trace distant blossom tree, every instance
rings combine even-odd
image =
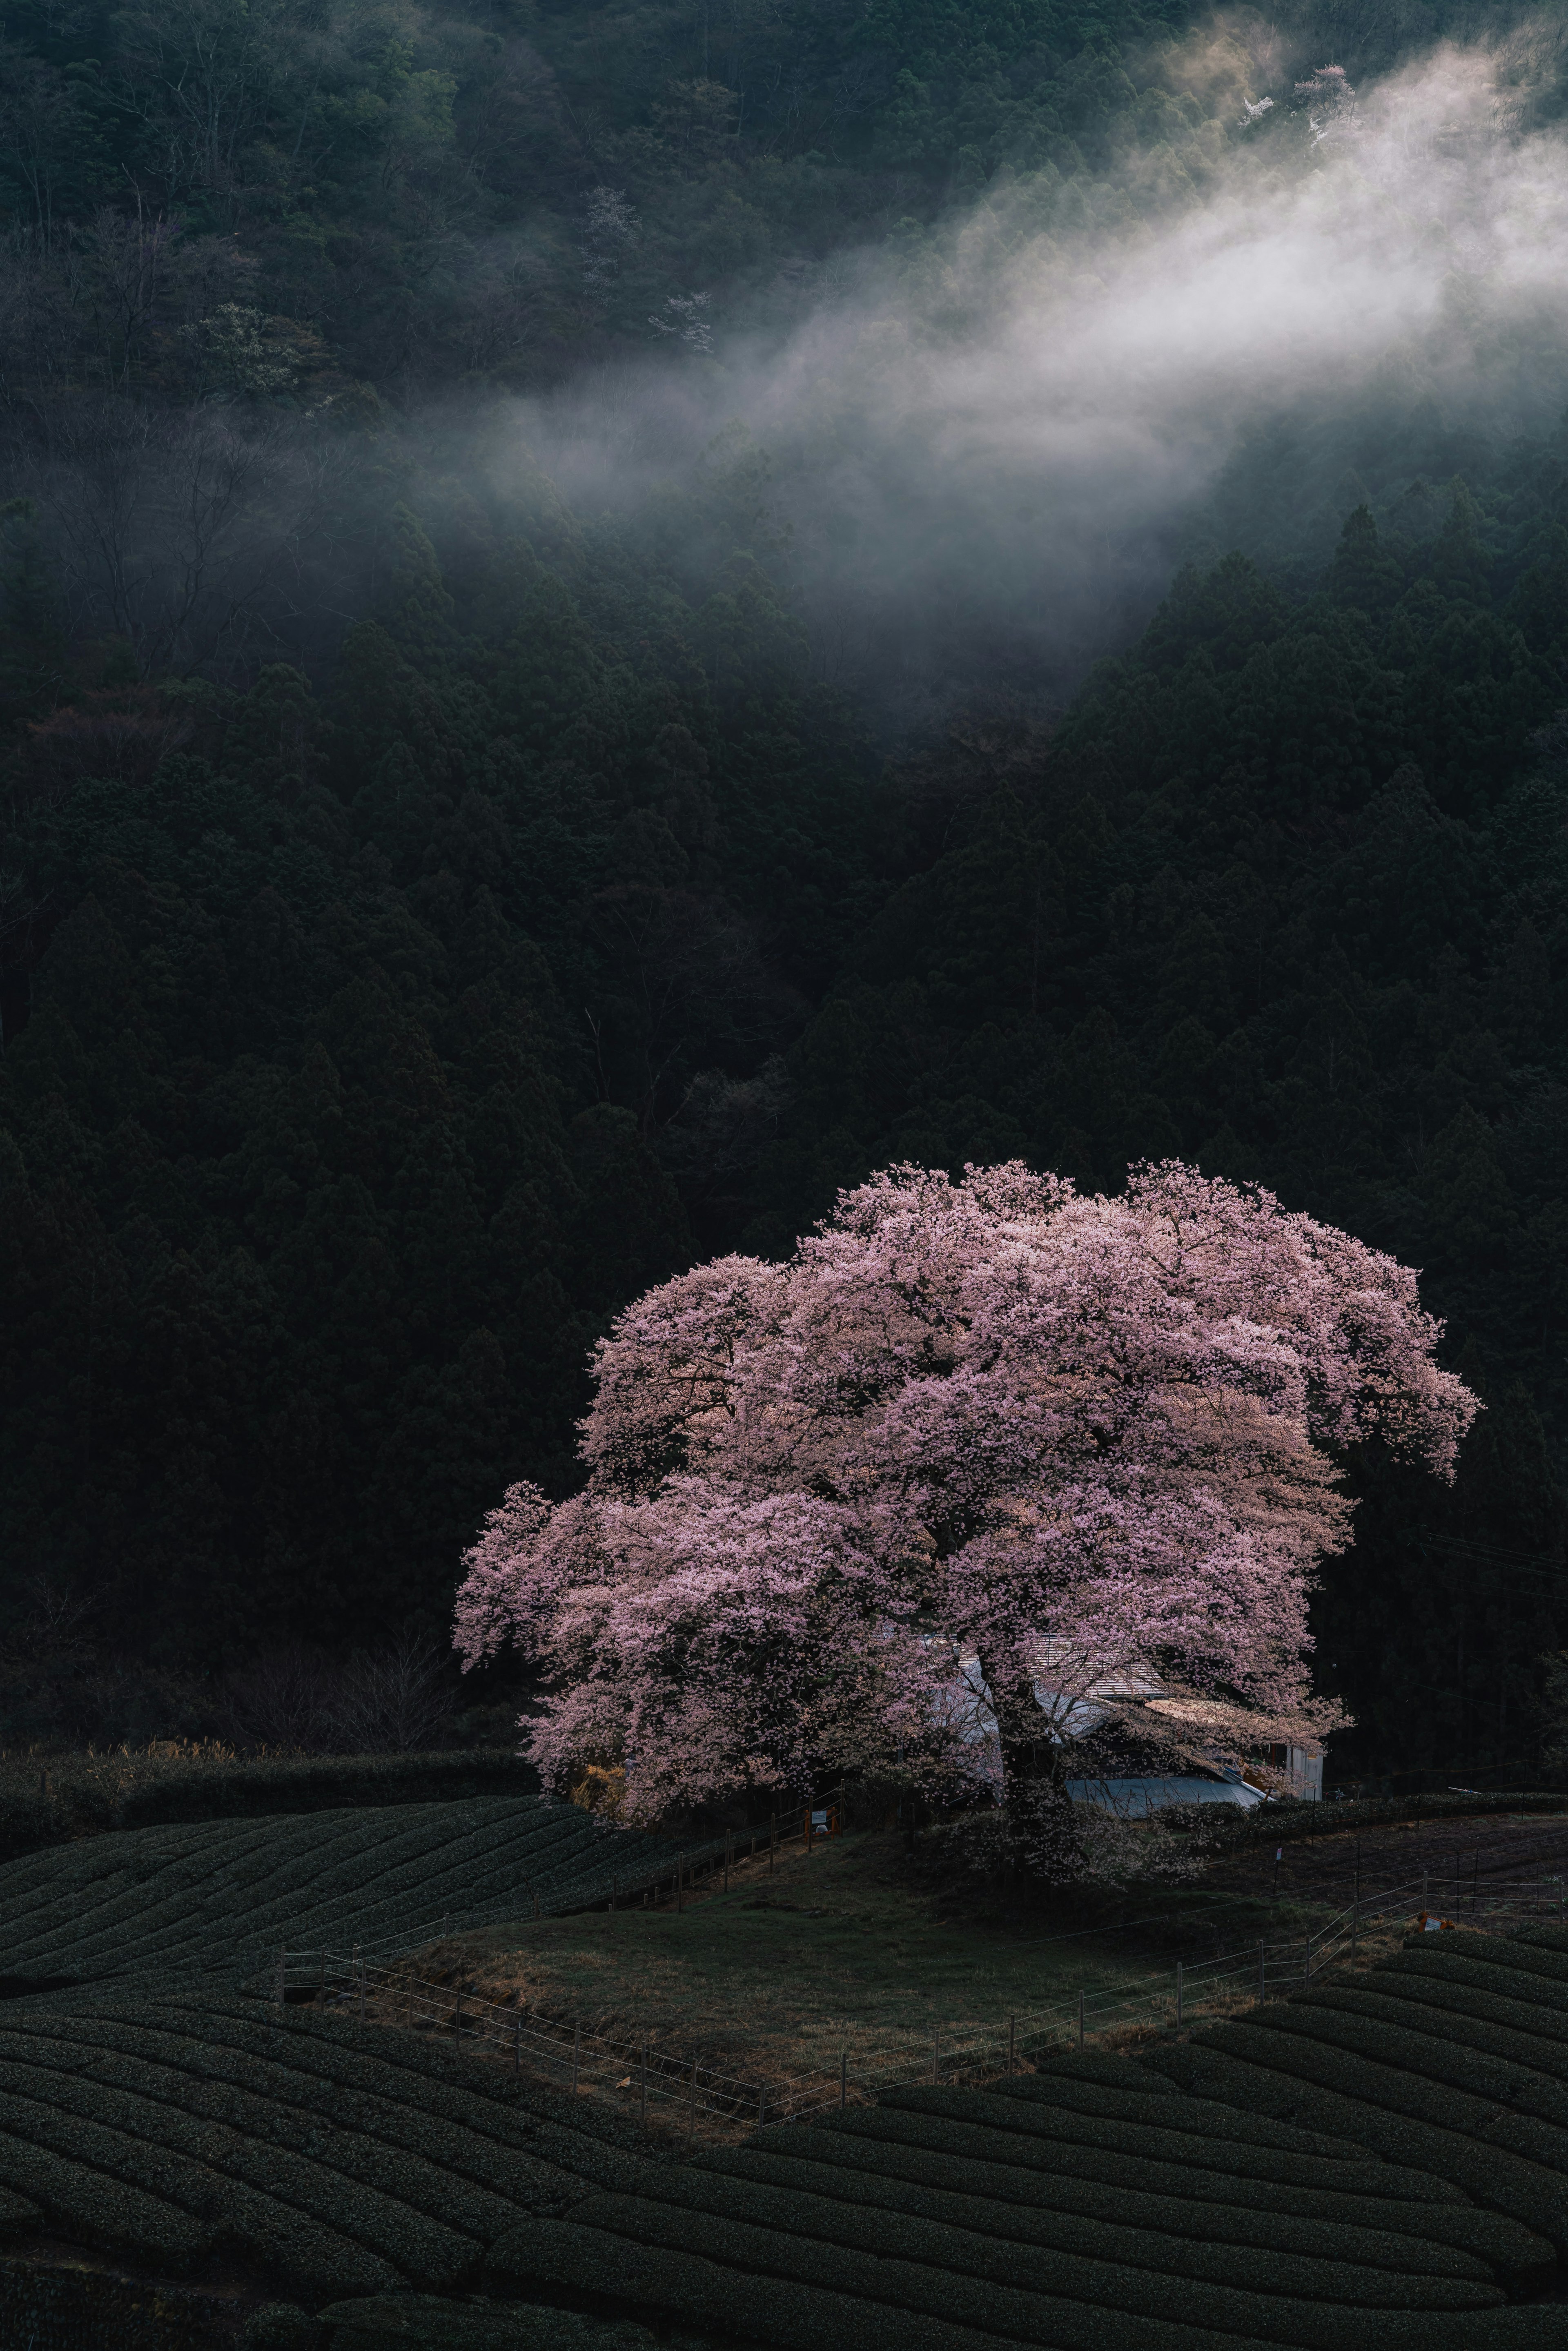
[[[1342,66],[1331,65],[1318,68],[1310,78],[1296,83],[1294,90],[1296,104],[1306,109],[1310,144],[1315,147],[1346,135],[1354,121],[1357,96]]]
[[[629,1817],[750,1789],[804,1791],[824,1769],[900,1770],[925,1787],[950,1786],[998,1754],[1014,1848],[1037,1865],[1071,1843],[1066,1784],[1083,1743],[1113,1726],[1146,1743],[1242,1758],[1260,1743],[1322,1736],[1342,1718],[1309,1688],[1306,1604],[1315,1562],[1350,1539],[1333,1453],[1373,1434],[1448,1478],[1477,1403],[1433,1358],[1440,1327],[1421,1310],[1408,1269],[1274,1200],[1169,1163],[1135,1169],[1123,1197],[1092,1197],[1017,1164],[946,1176],[897,1166],[852,1192],[785,1265],[728,1256],[662,1285],[628,1308],[596,1350],[597,1398],[582,1429],[587,1489],[556,1505],[533,1486],[512,1487],[465,1560],[455,1631],[465,1668],[513,1642],[543,1664],[550,1693],[526,1738],[546,1780],[564,1785],[591,1763],[623,1767]]]

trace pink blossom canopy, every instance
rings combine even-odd
[[[946,1176],[901,1165],[841,1196],[836,1212],[782,1267],[730,1256],[662,1285],[628,1308],[595,1351],[596,1401],[581,1432],[587,1489],[562,1504],[514,1486],[467,1556],[455,1632],[466,1667],[514,1642],[543,1665],[551,1694],[525,1735],[545,1776],[561,1782],[588,1761],[622,1762],[633,1818],[746,1787],[802,1787],[826,1767],[899,1768],[931,1785],[975,1766],[974,1720],[953,1693],[972,1689],[1005,1757],[1022,1740],[1065,1749],[1120,1696],[1216,1752],[1323,1733],[1338,1710],[1309,1694],[1306,1604],[1315,1562],[1350,1539],[1333,1456],[1374,1434],[1448,1478],[1476,1401],[1434,1358],[1440,1327],[1420,1308],[1413,1272],[1341,1232],[1175,1162],[1136,1168],[1123,1196],[1092,1198],[1017,1164]]]

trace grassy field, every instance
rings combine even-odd
[[[771,1873],[765,1856],[732,1869],[729,1890],[705,1891],[685,1904],[502,1924],[434,1943],[413,1962],[421,1974],[579,2022],[610,2037],[647,2038],[664,2053],[755,2074],[813,2072],[904,2038],[928,2047],[936,2032],[993,2024],[1088,1994],[1164,1989],[1174,1968],[1158,1940],[1135,1928],[1061,1929],[1042,1921],[1006,1923],[991,1911],[955,1915],[953,1903],[908,1870],[896,1833],[868,1832],[781,1852]],[[1200,1898],[1183,1889],[1168,1928],[1190,1938],[1207,1916]]]

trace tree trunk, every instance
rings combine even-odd
[[[1045,1735],[1044,1719],[1030,1686],[1025,1685],[993,1707],[998,1717],[1009,1855],[1015,1870],[1022,1876],[1051,1885],[1071,1882],[1082,1874],[1083,1850],[1073,1805],[1067,1788],[1067,1751],[1061,1742]]]

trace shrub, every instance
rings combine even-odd
[[[653,2302],[663,2285],[670,2305],[695,2318],[706,2295],[669,2294],[670,2268],[646,2262],[648,2253],[674,2256],[680,2266],[710,2265],[727,2281],[766,2285],[768,2299],[786,2288],[805,2289],[831,2306],[818,2316],[821,2351],[857,2341],[851,2313],[868,2304],[965,2331],[979,2320],[988,2344],[999,2333],[1017,2342],[1089,2351],[1212,2351],[1216,2332],[1236,2328],[1245,2307],[1268,2331],[1241,2334],[1238,2346],[1263,2341],[1306,2346],[1308,2351],[1430,2351],[1433,2322],[1430,2313],[1338,2307],[1261,2295],[1240,2295],[1185,2282],[1177,2288],[1133,2271],[1103,2272],[1106,2282],[1127,2303],[1113,2306],[986,2278],[981,2291],[976,2278],[870,2250],[852,2250],[637,2197],[590,2199],[568,2222],[538,2222],[499,2246],[492,2261],[508,2275],[560,2278],[562,2253],[570,2247],[571,2282],[580,2289]],[[802,2339],[747,2294],[729,2302],[727,2334],[756,2333],[766,2343]],[[1460,2351],[1498,2338],[1469,2332],[1491,2312],[1449,2310],[1441,2319],[1444,2351]],[[883,2317],[874,2338],[893,2351],[894,2337]],[[1103,2266],[1085,2263],[1071,2270],[1080,2278]],[[1185,2314],[1180,2321],[1166,2314],[1174,2299]]]
[[[271,2145],[252,2142],[216,2120],[192,2118],[149,2097],[0,2059],[0,2092],[6,2093],[7,2155],[15,2140],[68,2158],[162,2197],[208,2226],[204,2234],[243,2245],[255,2258],[319,2291],[395,2286],[402,2275],[440,2282],[460,2277],[472,2263],[475,2247],[413,2213]],[[49,2183],[40,2175],[32,2191],[47,2209],[54,2199]],[[329,2209],[339,2228],[313,2216]],[[119,2240],[155,2251],[130,2235]]]
[[[27,2132],[28,2114],[20,2109],[6,2114],[6,2130],[0,2137],[0,2182],[28,2196],[57,2229],[73,2239],[110,2251],[136,2251],[155,2260],[172,2275],[183,2273],[210,2251],[214,2241],[213,2227],[148,2187],[122,2176],[117,2150],[110,2143],[95,2146],[89,2139],[77,2160],[51,2116],[38,2117],[40,2128]]]
[[[1184,2096],[1175,2085],[1129,2058],[1105,2058],[1098,2074],[1084,2077],[1053,2068],[990,2085],[988,2095],[1009,2095],[1039,2105],[1195,2134],[1210,2145],[1221,2140],[1307,2157],[1315,2164],[1365,2163],[1363,2150],[1321,2134],[1290,2130],[1233,2111],[1218,2117],[1210,2107]]]
[[[1440,1954],[1447,1959],[1464,1958],[1509,1970],[1531,1990],[1525,1996],[1544,2000],[1561,1996],[1551,1993],[1550,1985],[1568,1982],[1568,1955],[1541,1947],[1519,1933],[1506,1938],[1458,1928],[1444,1932],[1434,1956]],[[1424,1934],[1413,1936],[1406,1944],[1406,1950],[1428,1949]]]
[[[842,2132],[785,2125],[756,2136],[746,2149],[747,2162],[794,2159],[852,2184],[856,2177],[984,2199],[1008,2222],[1012,2206],[1102,2219],[1108,2211],[1125,2224],[1157,2231],[1171,2227],[1241,2241],[1287,2242],[1281,2231],[1296,2232],[1304,2250],[1315,2247],[1324,2225],[1465,2248],[1509,2280],[1531,2279],[1555,2264],[1553,2247],[1509,2219],[1467,2206],[1446,2181],[1430,2184],[1454,2201],[1414,2198],[1426,2179],[1388,2167],[1412,2199],[1292,2197],[1288,2213],[1275,2196],[1227,2203],[1177,2188],[1168,2192],[1140,2184],[1139,2168],[1127,2164],[1120,2180],[1059,2171],[1042,2174]]]
[[[1299,2036],[1255,2026],[1216,2027],[1190,2044],[1173,2043],[1147,2059],[1176,2080],[1204,2085],[1207,2095],[1354,2138],[1390,2162],[1421,2169],[1514,2220],[1563,2250],[1568,2234],[1560,2184],[1552,2173],[1500,2147],[1482,2147],[1465,2135],[1464,2121],[1454,2119],[1461,2104],[1490,2118],[1497,2110],[1440,2093],[1394,2068],[1372,2065]],[[1433,2108],[1448,2121],[1432,2119]]]
[[[1568,2170],[1568,2135],[1560,2132],[1568,2116],[1568,2095],[1549,2077],[1528,2070],[1524,2062],[1505,2060],[1462,2045],[1455,2036],[1418,2029],[1398,2014],[1396,2002],[1386,2003],[1393,2013],[1369,2019],[1334,1991],[1309,1995],[1261,2014],[1268,2030],[1303,2038],[1407,2076],[1412,2083],[1430,2086],[1433,2120],[1442,2115],[1442,2100],[1458,2092],[1467,2101],[1463,2109],[1449,2109],[1456,2121],[1461,2110],[1468,2128],[1482,2128],[1491,2119],[1486,2108],[1504,2101],[1559,2131],[1561,2146],[1542,2137],[1542,2159]]]
[[[1454,2012],[1503,2023],[1539,2038],[1545,2046],[1568,2045],[1568,2019],[1561,2006],[1534,1996],[1517,1972],[1444,1953],[1425,1953],[1416,1945],[1379,1968],[1375,1980],[1380,1988],[1396,1989]]]
[[[213,1755],[157,1747],[103,1754],[0,1756],[0,1863],[82,1837],[155,1823],[308,1813],[352,1805],[385,1806],[538,1792],[538,1775],[509,1749],[477,1750],[461,1753],[321,1757],[290,1756],[239,1761],[228,1752]]]
[[[475,2307],[421,2294],[336,2303],[320,2313],[319,2330],[329,2351],[655,2351],[655,2338],[644,2328],[632,2323],[603,2321],[572,2312],[536,2305]]]
[[[456,1922],[589,1907],[606,1898],[615,1881],[639,1883],[670,1865],[676,1848],[661,1841],[603,1826],[580,1811],[529,1795],[159,1826],[28,1856],[0,1869],[0,1898],[8,1915],[7,1964],[12,1972],[43,1977],[110,1975],[139,1964],[260,1967],[285,1941],[294,1948],[376,1941],[430,1931],[444,1911]]]
[[[1257,1806],[1246,1811],[1227,1807],[1224,1822],[1215,1832],[1224,1848],[1293,1842],[1395,1823],[1425,1823],[1499,1813],[1562,1813],[1568,1801],[1563,1791],[1530,1790],[1463,1795],[1446,1792],[1396,1797],[1327,1802],[1287,1801]]]
[[[981,2126],[990,2132],[1063,2140],[1207,2172],[1232,2175],[1289,2188],[1320,2186],[1323,2172],[1319,2159],[1269,2144],[1260,2135],[1250,2139],[1231,2137],[1227,2116],[1217,2129],[1204,2133],[1197,2115],[1190,2130],[1171,2126],[1162,2111],[1159,2123],[1130,2122],[1074,2109],[998,2098],[987,2090],[899,2089],[883,2095],[882,2107]],[[1368,2166],[1348,2166],[1342,2185],[1352,2189],[1377,2191]]]
[[[884,2198],[871,2207],[825,2192],[823,2183],[805,2189],[708,2168],[668,2172],[644,2188],[644,2198],[862,2252],[890,2254],[941,2270],[1031,2289],[1048,2281],[1051,2290],[1105,2305],[1165,2314],[1171,2307],[1171,2281],[1179,2276],[1203,2286],[1202,2304],[1217,2326],[1235,2332],[1269,2333],[1248,2305],[1257,2294],[1354,2305],[1441,2310],[1488,2307],[1504,2298],[1479,2265],[1461,2259],[1440,2273],[1351,2262],[1328,2241],[1314,2254],[1215,2245],[1193,2225],[1207,2218],[1203,2207],[1188,2206],[1186,2231],[1158,2235],[1113,2224],[1112,2199],[1102,2224],[1056,2222],[1027,2234],[986,2225],[974,2210],[967,2217],[917,2211]]]
[[[1277,2210],[1282,2199],[1278,2184],[1246,2174],[1209,2171],[1184,2163],[1161,2162],[1136,2151],[1106,2150],[1085,2139],[1026,2138],[1009,2132],[988,2133],[979,2126],[903,2114],[883,2106],[867,2113],[848,2113],[833,2125],[853,2135],[942,2153],[969,2164],[977,2159],[1010,2168],[1015,2181],[1062,2176],[1069,2162],[1073,2175],[1119,2190],[1138,2189],[1197,2202]],[[1292,2210],[1325,2220],[1358,2217],[1346,2204],[1411,2194],[1411,2183],[1385,2165],[1368,2165],[1349,2199],[1345,2189],[1292,2188],[1289,2199]],[[1437,2193],[1458,2200],[1454,2190],[1434,2181]],[[1363,2176],[1375,2183],[1368,2192],[1358,2185]],[[768,2134],[758,2134],[758,2144],[767,2144]]]
[[[1506,2006],[1528,2016],[1535,2012],[1521,2003],[1489,2001],[1485,1995],[1453,1993],[1418,1980],[1401,1980],[1381,1972],[1365,1990],[1354,1985],[1328,1987],[1320,1996],[1324,2006],[1378,2023],[1441,2040],[1444,2045],[1474,2052],[1479,2057],[1529,2069],[1553,2085],[1568,2081],[1568,2037],[1555,2045],[1542,2034],[1499,2017],[1494,2011]]]
[[[240,2351],[322,2351],[324,2326],[295,2304],[270,2304],[251,2314],[240,2335]]]
[[[21,2351],[210,2351],[227,2310],[226,2299],[87,2269],[81,2262],[51,2263],[17,2258],[0,2260],[0,2343]]]
[[[1420,2275],[1489,2278],[1491,2268],[1477,2255],[1446,2241],[1397,2235],[1387,2229],[1311,2220],[1291,2213],[1199,2205],[1176,2198],[1135,2197],[1131,2210],[1122,2196],[1103,2193],[1080,2212],[1000,2200],[984,2194],[977,2181],[967,2189],[927,2187],[879,2171],[743,2147],[699,2158],[695,2168],[716,2170],[726,2176],[886,2209],[998,2237],[1263,2290],[1263,2273],[1281,2252]]]

